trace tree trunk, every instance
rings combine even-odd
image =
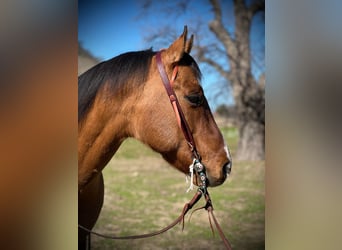
[[[264,84],[258,83],[254,78],[251,71],[250,34],[252,18],[259,11],[264,10],[264,1],[261,0],[253,1],[251,5],[247,6],[244,0],[234,0],[235,36],[233,37],[225,28],[222,21],[222,9],[218,0],[210,0],[214,13],[214,20],[209,23],[209,28],[224,45],[229,61],[230,70],[226,72],[216,63],[202,55],[199,59],[215,67],[221,75],[227,79],[231,86],[239,121],[238,124],[240,136],[236,156],[236,160],[260,160],[264,159],[265,151],[264,147],[265,141],[265,137],[264,133],[265,129],[264,108],[265,108],[264,89]]]
[[[265,126],[259,122],[251,120],[244,123],[240,125],[239,130],[240,137],[237,152],[235,158],[237,160],[252,160],[250,161],[264,159],[265,153],[264,149],[265,143]]]

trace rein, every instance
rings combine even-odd
[[[178,124],[183,133],[185,138],[192,153],[194,160],[192,166],[193,166],[201,181],[198,190],[190,201],[184,205],[183,209],[179,217],[166,227],[158,231],[146,234],[127,236],[115,236],[103,234],[93,231],[80,225],[78,227],[87,232],[101,237],[103,238],[119,240],[138,239],[156,236],[165,232],[172,228],[178,223],[182,223],[182,231],[184,228],[184,218],[188,211],[200,200],[203,195],[207,203],[202,207],[195,209],[191,214],[198,210],[203,209],[207,210],[208,212],[209,221],[212,232],[214,234],[211,218],[214,220],[215,225],[224,244],[227,250],[232,250],[231,246],[228,240],[225,236],[213,212],[213,207],[207,188],[207,179],[204,166],[201,162],[201,158],[197,150],[194,139],[176,95],[172,87],[172,85],[177,75],[178,70],[178,66],[176,65],[173,71],[172,77],[170,82],[165,70],[161,57],[161,50],[156,55],[156,60],[158,69],[163,83],[169,98],[177,119]]]

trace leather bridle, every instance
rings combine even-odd
[[[162,51],[158,51],[156,55],[156,59],[158,70],[172,106],[176,116],[179,127],[180,127],[192,153],[194,158],[200,161],[200,156],[197,150],[195,142],[188,124],[186,120],[183,112],[177,97],[173,89],[172,85],[176,78],[178,73],[178,65],[175,65],[172,75],[171,80],[170,82],[169,79],[165,70],[164,65],[162,61],[161,56]]]
[[[201,159],[200,155],[197,150],[195,142],[191,131],[183,112],[177,97],[173,89],[172,85],[177,77],[178,71],[178,65],[175,65],[170,81],[165,70],[164,64],[163,64],[161,56],[163,50],[157,52],[156,57],[157,67],[163,83],[176,117],[178,125],[183,133],[184,137],[186,140],[193,157],[193,164],[195,169],[198,174],[201,181],[202,182],[200,186],[204,193],[206,192],[207,180],[205,173],[205,169],[202,163],[201,164]]]
[[[193,165],[195,170],[201,181],[198,190],[190,202],[185,204],[181,214],[176,220],[166,227],[158,231],[152,233],[129,236],[116,236],[101,234],[88,229],[79,224],[78,227],[89,233],[105,238],[118,240],[137,239],[155,236],[165,232],[172,228],[177,224],[182,222],[182,229],[184,229],[184,218],[186,214],[200,199],[204,195],[206,202],[204,206],[196,209],[192,213],[200,209],[206,209],[208,213],[211,230],[214,233],[211,220],[213,218],[215,225],[224,244],[227,250],[231,250],[232,249],[230,244],[213,213],[213,207],[207,188],[207,177],[205,171],[205,166],[201,162],[201,158],[197,150],[193,136],[180,105],[180,104],[174,91],[172,85],[176,78],[178,73],[178,65],[175,65],[170,81],[165,70],[164,65],[161,58],[162,50],[157,52],[156,57],[157,67],[172,106],[176,116],[177,122],[184,135],[193,157]]]

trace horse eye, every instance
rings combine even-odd
[[[204,99],[202,95],[196,94],[191,94],[186,96],[185,95],[185,99],[193,106],[196,106],[197,107],[201,105],[202,105],[203,101],[203,99]]]

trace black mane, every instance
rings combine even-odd
[[[142,51],[125,53],[111,59],[98,64],[78,77],[78,122],[82,121],[86,115],[94,101],[98,91],[105,83],[109,84],[113,93],[117,93],[119,91],[127,91],[132,88],[141,86],[147,79],[152,57],[157,53],[150,49]],[[188,54],[184,53],[183,57],[177,64],[182,65],[191,66],[199,79],[201,78],[201,72],[195,60]]]

